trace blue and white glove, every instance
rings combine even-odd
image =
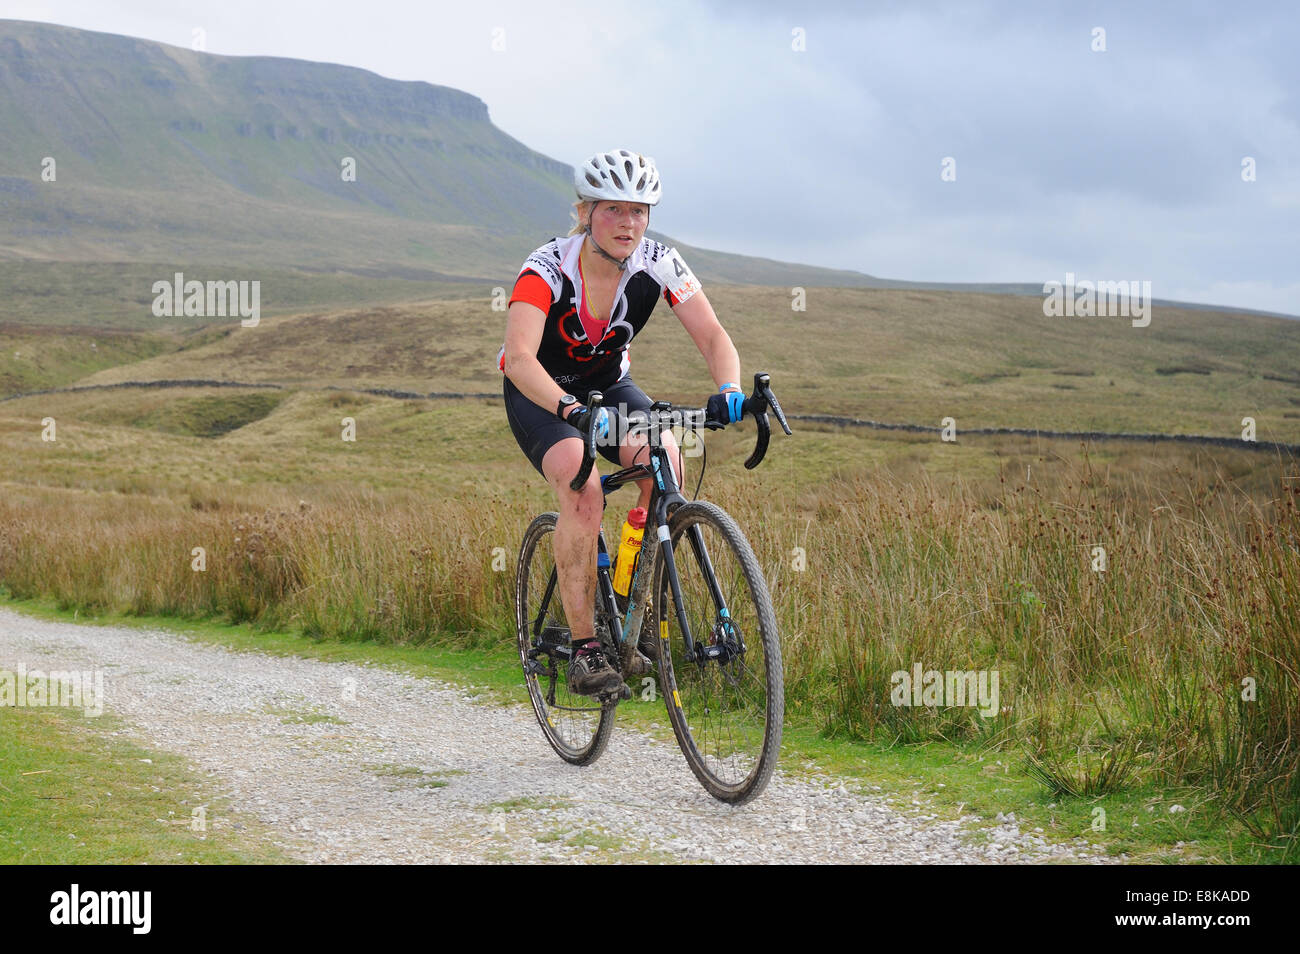
[[[602,407],[597,409],[593,426],[598,440],[604,440],[608,438],[609,432],[609,415],[606,408]],[[564,420],[581,432],[585,431],[586,423],[590,413],[586,407],[580,406],[569,414]]]
[[[708,400],[706,408],[708,418],[723,424],[735,423],[741,420],[743,416],[744,393],[734,384],[727,383],[722,385],[719,393],[711,396]]]

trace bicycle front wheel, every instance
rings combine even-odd
[[[764,576],[746,538],[730,516],[714,504],[694,501],[678,507],[668,523],[680,598],[675,596],[664,543],[657,552],[653,581],[655,619],[659,621],[661,678],[668,713],[680,746],[694,774],[713,796],[730,804],[743,804],[763,792],[775,768],[782,735],[784,707],[782,662],[774,611]]]
[[[520,553],[516,577],[516,614],[519,650],[529,694],[537,719],[548,741],[560,757],[573,764],[584,765],[594,762],[606,747],[614,724],[614,704],[601,705],[595,698],[570,693],[567,678],[570,633],[559,591],[553,547],[557,514],[548,511],[535,518],[526,531]]]

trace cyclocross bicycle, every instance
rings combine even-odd
[[[694,774],[715,798],[742,805],[762,792],[775,768],[782,735],[784,703],[782,662],[775,615],[765,578],[746,538],[732,518],[716,504],[683,498],[659,432],[674,425],[720,427],[703,409],[681,409],[660,400],[644,415],[650,459],[601,478],[604,495],[640,478],[654,478],[642,546],[623,616],[610,577],[610,560],[603,529],[598,538],[595,632],[624,682],[617,692],[591,698],[570,693],[567,686],[571,635],[560,597],[553,548],[556,512],[539,514],[525,532],[518,561],[515,592],[518,645],[530,698],[545,737],[564,760],[580,766],[595,762],[609,741],[618,702],[631,696],[626,680],[645,674],[637,650],[639,633],[658,631],[660,688],[676,738]],[[757,445],[744,465],[751,470],[764,458],[771,434],[766,411],[771,408],[787,436],[791,431],[766,374],[758,373],[743,412],[758,423]],[[576,491],[587,482],[596,457],[596,437],[588,427],[584,462],[569,487]],[[602,394],[593,391],[587,402],[590,423],[601,404]]]

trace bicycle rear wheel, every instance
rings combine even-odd
[[[660,661],[666,707],[680,746],[694,774],[714,798],[740,805],[761,794],[770,779],[778,758],[783,726],[784,702],[782,663],[774,611],[764,576],[746,538],[730,516],[714,504],[693,501],[678,507],[668,523],[680,589],[681,605],[693,644],[688,651],[672,588],[663,544],[657,552],[653,580],[655,619],[659,621],[661,644]]]
[[[553,548],[557,513],[547,512],[536,517],[525,532],[517,566],[515,599],[518,644],[529,694],[538,721],[550,745],[565,761],[582,766],[595,761],[606,747],[614,722],[614,704],[601,705],[595,698],[570,693],[567,682],[569,629],[559,591]]]

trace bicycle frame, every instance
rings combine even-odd
[[[673,595],[674,605],[688,658],[695,656],[695,640],[685,614],[668,526],[669,520],[677,507],[687,502],[681,493],[667,451],[659,437],[663,425],[652,417],[648,437],[649,463],[626,468],[601,478],[602,490],[606,496],[625,484],[650,476],[653,480],[640,556],[629,592],[627,616],[620,620],[612,584],[609,579],[609,557],[603,532],[598,537],[598,596],[605,600],[625,671],[637,642],[627,634],[639,634],[643,624],[655,558],[660,547],[667,544],[664,554],[667,575]],[[721,616],[729,615],[699,528],[692,527],[687,533]],[[650,410],[654,412],[663,409],[657,401]]]

